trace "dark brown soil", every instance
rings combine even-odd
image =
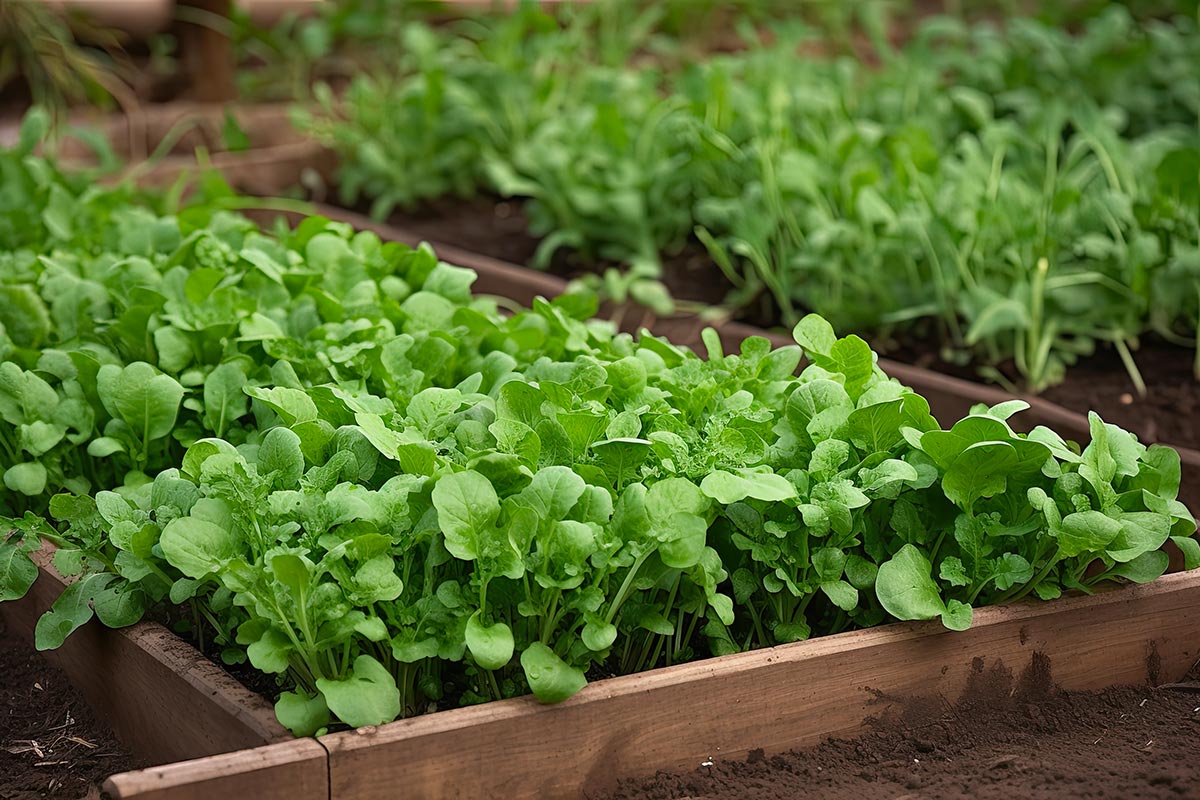
[[[431,201],[413,210],[399,210],[390,215],[389,223],[430,241],[456,245],[467,250],[519,265],[525,265],[532,259],[539,243],[538,239],[528,233],[528,220],[519,201],[508,201],[490,197],[479,197],[469,200],[446,198]]]
[[[1200,449],[1200,387],[1191,371],[1194,351],[1160,342],[1148,342],[1132,355],[1147,388],[1145,398],[1140,396],[1117,354],[1109,347],[1067,371],[1067,382],[1044,392],[1046,398],[1070,409],[1083,412],[1094,408],[1106,421],[1135,431],[1144,442],[1159,442]]]
[[[1147,341],[1133,356],[1148,390],[1141,398],[1120,359],[1111,347],[1103,346],[1096,353],[1068,370],[1067,381],[1044,392],[1045,398],[1076,412],[1097,411],[1106,421],[1136,432],[1144,442],[1161,442],[1200,450],[1200,386],[1192,375],[1192,350],[1158,341]],[[482,197],[467,201],[444,199],[410,212],[396,212],[389,221],[394,225],[435,242],[448,243],[515,264],[528,264],[540,240],[528,233],[528,221],[519,202]],[[730,286],[698,242],[689,242],[680,253],[663,257],[664,281],[677,299],[705,304],[719,304]],[[938,355],[938,344],[933,339],[905,341],[871,341],[875,349],[899,360],[971,380],[981,380],[973,368],[946,363]],[[570,279],[606,266],[586,263],[575,253],[559,249],[550,265],[551,272]],[[773,322],[774,311],[765,305],[742,310],[739,320],[767,327]]]
[[[521,202],[484,196],[470,200],[440,199],[411,211],[398,211],[389,218],[389,223],[430,241],[449,244],[514,264],[527,265],[532,261],[541,239],[529,233],[529,222]],[[664,281],[677,299],[709,304],[721,303],[729,286],[699,241],[688,241],[679,253],[663,255]],[[601,271],[612,265],[583,259],[579,254],[561,247],[554,253],[548,272],[570,279]]]
[[[29,800],[49,798],[60,800],[99,796],[98,785],[108,776],[140,766],[105,725],[98,721],[80,695],[61,673],[22,640],[0,629],[0,800]]]
[[[756,750],[746,761],[719,762],[686,774],[661,774],[648,781],[624,784],[605,800],[641,800],[743,798],[771,800],[892,798],[896,800],[991,800],[1070,798],[1137,800],[1200,798],[1200,692],[1187,688],[1120,687],[1099,692],[1064,692],[1054,687],[1047,662],[1036,660],[1017,680],[1003,665],[985,670],[981,662],[966,691],[955,705],[934,699],[906,704],[901,712],[875,721],[868,733],[854,740],[830,740],[815,748],[768,757]]]
[[[1155,442],[1200,449],[1200,386],[1192,372],[1193,350],[1150,338],[1131,354],[1147,389],[1142,397],[1117,352],[1110,345],[1100,345],[1093,355],[1068,368],[1065,382],[1043,391],[1043,397],[1068,409],[1085,414],[1090,410],[1096,411],[1105,421],[1135,432],[1144,443]],[[907,342],[888,356],[902,361],[970,380],[980,380],[972,367],[948,364],[938,356],[936,343],[928,341]]]

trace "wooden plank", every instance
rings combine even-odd
[[[300,739],[283,743],[115,775],[106,781],[103,788],[111,797],[122,800],[243,800],[328,800],[327,752],[314,739]]]
[[[976,610],[976,623],[966,632],[950,632],[935,623],[903,623],[600,681],[559,706],[543,707],[526,698],[487,704],[325,737],[321,741],[329,751],[331,800],[393,800],[397,798],[573,798],[611,788],[618,779],[691,768],[708,759],[738,759],[757,747],[773,753],[817,744],[830,736],[851,736],[899,699],[932,696],[954,700],[979,670],[1002,667],[1020,673],[1038,653],[1049,659],[1054,681],[1064,689],[1091,690],[1113,685],[1178,680],[1200,657],[1200,571],[1166,576],[1150,585],[1127,587],[1095,596]]]
[[[176,14],[179,19],[178,34],[180,45],[181,62],[190,84],[191,95],[197,100],[207,102],[232,101],[237,95],[234,77],[235,57],[229,34],[230,24],[231,0],[178,0]]]
[[[132,177],[142,186],[170,185],[182,174],[194,175],[209,167],[220,172],[236,191],[253,195],[277,196],[296,186],[306,171],[314,171],[323,184],[333,177],[335,158],[330,150],[296,130],[290,123],[291,104],[271,103],[261,105],[205,103],[179,101],[149,107],[129,113],[85,113],[71,117],[73,126],[98,128],[112,144],[115,154],[131,163],[119,177]],[[96,165],[96,154],[79,139],[65,138],[58,153],[64,167],[85,168]],[[233,117],[250,142],[246,150],[227,150],[224,129],[227,114]],[[202,148],[207,154],[209,164],[202,169],[195,152]],[[158,153],[152,162],[144,161],[151,153]]]
[[[161,764],[290,740],[292,735],[278,723],[270,704],[161,625],[149,621],[114,631],[93,620],[70,636],[60,649],[43,653],[79,689],[89,704],[136,757],[150,764]],[[27,596],[21,600],[0,604],[0,614],[8,629],[32,642],[36,622],[67,584],[52,568],[49,548],[33,554],[41,573]]]
[[[136,36],[148,37],[166,30],[171,22],[174,0],[40,0],[44,4],[64,15],[81,15],[90,23],[103,28],[114,29]]]

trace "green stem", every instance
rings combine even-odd
[[[1011,591],[1000,599],[997,603],[1005,603],[1018,601],[1028,595],[1039,583],[1045,579],[1060,559],[1061,549],[1056,547],[1054,553],[1046,562],[1042,569],[1028,582],[1015,593]]]
[[[605,618],[606,623],[611,623],[615,617],[626,598],[632,586],[633,581],[638,571],[648,556],[649,552],[638,557],[631,566],[622,583]]]

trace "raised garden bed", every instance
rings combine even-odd
[[[987,677],[1039,669],[1043,687],[1080,692],[1124,685],[1151,686],[1181,680],[1200,654],[1200,575],[1182,572],[1141,587],[1129,587],[1095,596],[980,610],[970,631],[950,632],[930,623],[901,623],[596,682],[558,706],[541,706],[530,698],[508,700],[325,736],[317,740],[327,753],[330,800],[455,797],[572,798],[616,789],[619,781],[710,764],[727,765],[750,756],[773,755],[866,731],[877,717],[967,694]],[[298,741],[293,752],[277,746],[114,776],[107,789],[120,798],[201,798],[232,790],[273,797],[319,797],[320,789],[277,791],[280,777],[316,767]],[[260,767],[253,776],[230,773],[239,768]]]
[[[617,780],[694,766],[705,760],[739,758],[755,750],[773,754],[855,732],[890,703],[931,695],[956,696],[981,669],[1022,670],[1028,662],[1049,659],[1056,685],[1073,690],[1178,680],[1192,666],[1200,652],[1200,573],[1171,574],[1154,583],[1047,603],[980,608],[969,631],[952,634],[937,623],[900,623],[597,681],[558,706],[544,706],[527,697],[450,710],[311,739],[288,739],[266,704],[160,626],[145,623],[114,632],[92,625],[76,633],[53,657],[139,760],[160,765],[111,777],[105,786],[114,797],[174,800],[230,795],[297,799],[325,797],[364,800],[394,796],[401,785],[406,796],[573,797],[614,788]],[[441,255],[481,270],[476,289],[522,300],[555,292],[555,279],[447,249]],[[38,615],[65,586],[40,552],[40,579],[26,600],[2,607],[9,629],[28,637]],[[935,403],[970,405],[953,380],[929,381]],[[726,328],[726,337],[741,338],[737,328]]]

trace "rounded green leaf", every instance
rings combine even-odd
[[[586,623],[581,633],[581,639],[588,648],[595,652],[603,652],[609,649],[615,641],[618,632],[616,626],[610,623],[605,623],[599,620]]]
[[[0,547],[0,602],[14,600],[24,597],[38,576],[38,569],[26,552],[15,544],[10,542],[1,542]]]
[[[3,476],[4,485],[9,489],[30,496],[38,496],[44,492],[48,478],[46,468],[38,462],[28,462],[15,465],[7,469]]]
[[[275,704],[275,710],[278,721],[298,737],[314,736],[330,723],[330,713],[324,696],[320,693],[310,696],[300,691],[283,692]]]
[[[1063,518],[1060,527],[1051,530],[1058,540],[1061,555],[1065,557],[1074,557],[1086,553],[1103,553],[1122,531],[1122,523],[1099,511],[1089,510],[1069,514]]]
[[[446,475],[439,479],[432,492],[433,503],[438,513],[438,521],[445,538],[446,549],[457,558],[471,561],[478,556],[478,536],[483,529],[494,525],[500,510],[499,498],[492,486],[483,475],[473,470]]]
[[[197,517],[181,517],[169,522],[162,532],[159,542],[167,561],[189,577],[199,578],[218,570],[227,562],[241,554],[241,544],[236,534],[231,529]]]
[[[97,387],[104,406],[113,416],[125,422],[139,439],[154,440],[168,436],[174,427],[184,389],[175,379],[159,372],[147,362],[135,362],[123,368],[112,364],[103,365],[97,373]]]
[[[557,703],[574,695],[586,685],[586,677],[582,671],[565,663],[546,645],[540,642],[535,642],[522,652],[520,660],[525,676],[534,695],[538,701],[545,703]]]
[[[703,517],[688,513],[679,513],[672,516],[658,532],[660,538],[659,555],[666,566],[681,569],[686,569],[698,563],[703,553],[706,541],[707,523]]]
[[[127,627],[141,620],[146,610],[146,596],[142,589],[126,581],[120,581],[106,587],[94,596],[93,603],[95,614],[103,624],[111,628]]]
[[[289,657],[294,648],[292,641],[286,634],[275,628],[266,629],[260,638],[249,645],[247,649],[247,655],[252,665],[261,671],[270,674],[276,674],[285,672],[289,665]]]
[[[360,655],[355,659],[351,675],[344,680],[317,679],[317,687],[324,696],[329,710],[343,722],[353,727],[376,725],[391,721],[400,715],[401,707],[400,693],[391,673],[375,659],[368,655]]]
[[[930,562],[915,546],[908,544],[903,547],[890,560],[879,567],[875,583],[876,593],[885,610],[899,620],[916,620],[933,619],[942,615],[946,608],[931,574],[932,570]]]
[[[707,495],[723,505],[728,505],[747,498],[752,498],[767,501],[780,501],[790,499],[796,496],[796,487],[783,476],[768,472],[761,473],[748,470],[739,470],[738,474],[718,470],[707,475],[701,483],[700,488]]]
[[[482,620],[482,610],[477,610],[468,620],[465,631],[466,645],[477,664],[484,669],[493,670],[503,667],[511,660],[514,650],[514,641],[512,632],[508,625],[499,622],[489,626],[485,625]]]
[[[93,440],[88,444],[87,451],[88,455],[94,458],[104,458],[119,452],[124,452],[126,449],[125,445],[118,439],[111,437],[100,437]]]
[[[301,440],[297,434],[285,427],[277,427],[270,430],[263,439],[257,455],[257,467],[259,474],[264,476],[271,475],[274,487],[287,489],[295,488],[304,472],[305,461],[301,448]]]

